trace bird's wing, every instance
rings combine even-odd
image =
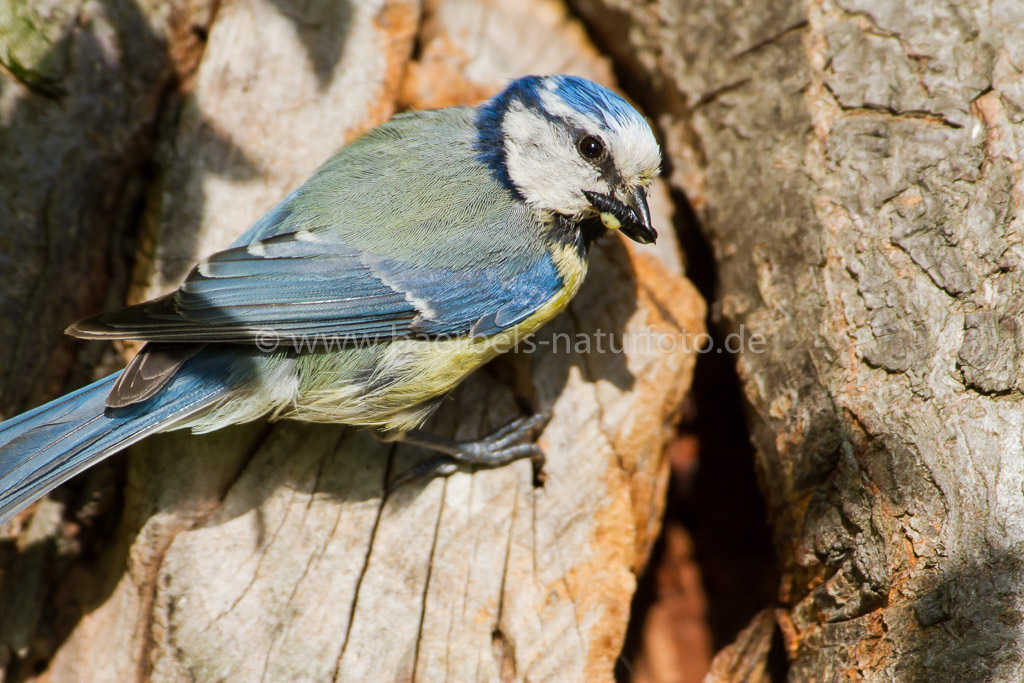
[[[196,268],[177,292],[151,301],[77,322],[72,331],[77,337],[182,342],[258,342],[268,332],[293,338],[338,337],[345,339],[377,339],[416,335],[492,334],[523,321],[561,288],[561,280],[549,255],[540,253],[530,266],[511,273],[504,264],[484,263],[475,268],[460,270],[409,264],[390,256],[363,252],[342,243],[326,245],[297,238],[294,232],[265,239],[256,253],[244,246],[219,252]]]
[[[343,149],[303,186],[256,223],[236,245],[199,263],[176,292],[149,302],[86,319],[68,329],[77,337],[175,342],[253,343],[269,332],[291,338],[381,339],[417,335],[492,334],[521,322],[558,292],[563,283],[535,218],[476,161],[471,128],[461,118],[441,126],[425,112],[417,117],[404,117]]]

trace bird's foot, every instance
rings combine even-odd
[[[534,441],[551,419],[551,413],[544,412],[515,420],[482,439],[470,441],[456,441],[413,430],[385,437],[392,441],[400,441],[424,447],[445,454],[421,462],[395,476],[388,485],[389,492],[415,481],[450,475],[459,471],[465,471],[480,467],[489,468],[501,467],[517,460],[528,458],[533,460],[535,472],[539,472],[544,462],[544,454]]]

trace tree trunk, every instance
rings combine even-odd
[[[686,191],[716,263],[719,287],[713,306],[730,332],[767,337],[763,353],[747,345],[739,359],[762,480],[785,573],[778,616],[795,680],[1021,680],[1024,674],[1024,635],[1021,630],[1024,529],[1021,338],[1024,114],[1024,14],[1019,3],[893,2],[874,0],[659,2],[636,6],[623,0],[580,1],[577,8],[633,77],[649,85],[643,100],[666,133],[674,187]]]
[[[552,409],[554,417],[539,441],[548,458],[540,483],[528,463],[409,486],[386,496],[385,481],[424,456],[423,451],[379,443],[359,429],[288,422],[242,425],[204,436],[176,433],[149,438],[131,450],[124,476],[115,461],[77,479],[13,521],[0,560],[3,595],[0,640],[8,677],[62,680],[607,680],[621,648],[635,585],[659,528],[668,474],[662,452],[690,379],[704,316],[703,302],[683,275],[667,187],[659,185],[651,202],[663,238],[656,248],[641,248],[612,237],[593,250],[589,278],[571,308],[516,354],[469,378],[428,427],[461,438],[484,434],[523,412]],[[169,64],[198,37],[204,39],[197,71],[182,68],[148,137],[129,151],[153,166],[136,223],[141,225],[128,301],[139,301],[172,290],[200,257],[227,244],[345,142],[401,109],[477,102],[522,73],[573,72],[614,86],[610,68],[557,0],[470,2],[360,1],[238,0],[222,3],[213,18],[200,0],[182,0],[182,35],[166,31],[159,44]],[[135,59],[131,42],[104,24],[81,21],[75,31],[97,31],[109,61],[124,69]],[[13,76],[4,72],[4,96],[27,106],[51,106]],[[167,15],[165,5],[125,2],[153,25]],[[91,193],[61,177],[52,193]],[[54,276],[54,291],[80,285]],[[42,154],[38,133],[22,143]],[[52,325],[36,344],[56,343]],[[75,182],[101,182],[75,169]],[[89,263],[88,278],[104,267]],[[3,174],[0,188],[17,179]]]

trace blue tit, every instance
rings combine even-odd
[[[125,370],[0,424],[0,521],[78,472],[154,432],[187,427],[202,433],[265,416],[365,426],[444,453],[435,472],[448,473],[459,463],[496,465],[539,452],[528,438],[544,420],[530,417],[477,442],[454,442],[417,431],[441,398],[468,374],[560,313],[581,287],[587,268],[588,248],[596,237],[615,229],[641,244],[655,241],[645,194],[660,165],[660,150],[646,120],[620,96],[586,79],[568,76],[530,76],[513,81],[503,92],[477,106],[403,113],[343,147],[310,178],[263,216],[227,249],[202,259],[173,294],[80,321],[67,330],[77,338],[147,342]]]

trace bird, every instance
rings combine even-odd
[[[661,151],[647,119],[615,92],[577,75],[535,75],[514,79],[498,94],[478,105],[403,112],[343,146],[301,185],[264,214],[228,248],[201,259],[175,291],[143,303],[89,317],[70,326],[66,333],[83,339],[145,342],[125,369],[0,424],[0,522],[6,521],[51,489],[104,458],[156,432],[185,428],[201,433],[265,417],[363,426],[384,438],[420,445],[440,454],[411,476],[446,475],[463,467],[492,467],[541,453],[532,439],[548,420],[543,412],[521,418],[482,439],[458,442],[419,429],[445,396],[467,375],[552,319],[576,295],[586,274],[588,251],[594,240],[614,230],[643,245],[656,241],[646,194],[661,165]]]

